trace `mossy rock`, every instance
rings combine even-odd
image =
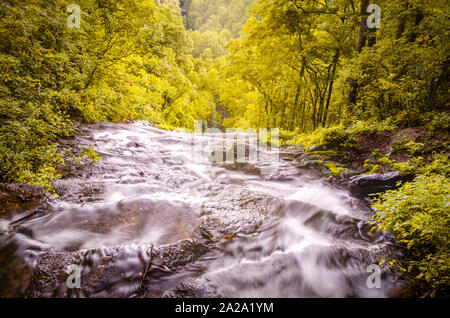
[[[322,163],[328,170],[331,174],[332,176],[337,178],[341,176],[341,172],[342,174],[345,170],[345,168],[336,163],[332,162],[325,162],[323,163]]]
[[[337,151],[329,150],[325,151],[317,151],[310,153],[313,155],[319,156],[326,160],[334,161],[338,161],[342,160],[342,153]]]
[[[368,175],[375,174],[380,170],[380,165],[378,164],[365,163],[364,166],[364,170],[365,168],[366,172],[362,174]]]

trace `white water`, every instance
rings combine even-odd
[[[77,137],[76,144],[94,147],[103,158],[97,166],[83,169],[82,172],[58,181],[55,186],[63,196],[51,209],[20,225],[31,233],[32,239],[56,251],[73,251],[117,246],[162,245],[197,236],[200,224],[207,229],[217,242],[218,254],[203,263],[202,277],[217,289],[218,295],[232,297],[382,297],[390,295],[391,278],[384,276],[381,290],[367,288],[367,267],[380,259],[390,249],[388,241],[372,242],[365,234],[364,222],[370,218],[370,213],[344,191],[331,186],[311,174],[296,167],[295,162],[281,160],[278,170],[270,175],[251,174],[242,170],[233,171],[211,164],[207,157],[192,154],[192,134],[162,131],[145,124],[133,124],[96,124],[85,129],[85,134]],[[208,155],[217,146],[211,142],[211,136],[203,137],[197,136]],[[234,235],[231,242],[224,240],[225,235]],[[0,228],[5,228],[7,224],[2,220]],[[290,154],[282,151],[282,158]]]

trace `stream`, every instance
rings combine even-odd
[[[368,267],[396,254],[389,236],[383,233],[368,235],[371,228],[367,223],[373,213],[358,200],[349,196],[348,191],[332,186],[313,172],[300,168],[295,159],[301,149],[294,147],[281,148],[278,168],[268,174],[261,174],[261,164],[243,165],[213,165],[208,157],[196,154],[192,146],[193,134],[163,131],[144,123],[123,124],[111,123],[96,123],[81,127],[81,132],[72,142],[80,147],[93,147],[103,159],[97,164],[75,169],[54,183],[59,197],[31,214],[22,212],[0,221],[0,295],[10,297],[277,297],[391,297],[396,278],[382,268],[380,288],[369,288],[367,282],[369,276]],[[196,135],[197,141],[208,154],[215,150],[222,135]],[[72,267],[78,269],[80,288],[70,288],[67,283]]]

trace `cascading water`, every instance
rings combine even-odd
[[[192,134],[162,131],[145,124],[98,124],[83,127],[83,132],[73,141],[79,146],[93,146],[103,159],[98,165],[77,170],[54,183],[61,197],[29,217],[19,214],[0,222],[0,294],[11,296],[46,297],[182,297],[388,297],[394,280],[388,273],[382,273],[381,288],[368,288],[368,267],[393,254],[393,247],[385,235],[368,236],[370,212],[345,192],[329,185],[316,176],[296,167],[292,149],[282,150],[279,168],[268,176],[260,174],[257,166],[231,169],[225,166],[213,165],[206,157],[192,155]],[[71,264],[80,267],[81,287],[72,289],[67,286],[68,268]],[[216,149],[211,136],[195,136],[208,153]]]

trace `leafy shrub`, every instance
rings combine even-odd
[[[425,166],[420,168],[420,172],[426,174],[438,174],[446,176],[448,178],[450,178],[450,164],[447,156],[442,154],[436,154],[435,156],[434,154],[433,162],[428,165]]]
[[[413,127],[421,125],[423,122],[423,114],[422,114],[416,110],[412,110],[408,111],[404,110],[394,116],[390,117],[387,121],[392,124],[397,126],[398,127]]]
[[[334,177],[338,177],[342,174],[341,173],[345,171],[345,169],[338,166],[332,163],[324,163],[324,165]]]
[[[434,133],[438,130],[449,131],[450,127],[450,115],[447,113],[440,113],[434,112],[432,113],[427,113],[425,116],[427,120],[424,124],[425,124],[425,126],[428,130],[430,135],[434,135]]]
[[[54,143],[57,138],[62,137],[69,136],[75,132],[71,127],[70,122],[53,110],[49,105],[43,104],[39,105],[34,103],[17,103],[17,107],[11,107],[11,101],[9,105],[4,101],[0,101],[0,178],[0,182],[6,182],[25,183],[44,186],[48,191],[52,188],[50,184],[51,180],[58,177],[55,166],[64,164],[63,158],[57,147]]]
[[[432,135],[435,131],[440,130],[448,131],[450,127],[450,115],[444,112],[435,112],[437,111],[421,113],[417,111],[403,111],[398,114],[387,119],[385,124],[401,127],[410,126],[408,127],[421,126],[425,126]]]
[[[342,147],[348,143],[349,141],[350,136],[349,135],[346,131],[343,126],[335,126],[337,127],[327,128],[329,129],[324,129],[322,133],[323,135],[323,144],[328,145],[336,147]]]
[[[375,200],[374,208],[379,211],[373,218],[379,230],[391,232],[400,242],[406,246],[409,257],[408,271],[419,279],[423,279],[432,286],[436,288],[440,286],[450,284],[450,251],[448,243],[450,239],[450,211],[449,207],[450,201],[450,180],[444,175],[428,173],[418,176],[413,182],[405,183],[400,189],[393,191],[388,191]]]
[[[294,138],[298,132],[298,131],[292,131],[281,130],[279,133],[279,139],[282,145],[288,143]]]
[[[411,154],[414,155],[419,153],[422,152],[422,151],[425,146],[425,144],[416,142],[411,140],[404,144],[404,148]]]
[[[367,159],[364,164],[364,166],[363,166],[366,171],[365,175],[366,174],[374,174],[378,172],[380,167],[376,164],[372,164],[370,163],[370,159]]]
[[[378,163],[385,166],[390,167],[392,170],[401,172],[403,175],[414,174],[418,172],[419,172],[423,165],[423,158],[421,157],[416,157],[408,161],[404,162],[397,162],[393,160],[389,159],[390,155],[389,154],[378,158]]]
[[[95,151],[91,145],[89,148],[82,148],[82,155],[81,157],[83,160],[90,159],[91,163],[95,165],[96,164],[103,158],[97,153]]]
[[[347,131],[343,125],[333,127],[329,128],[320,128],[313,132],[309,134],[302,134],[295,137],[291,139],[290,144],[302,144],[307,149],[315,145],[321,145],[330,146],[331,148],[344,149],[357,149],[357,140]]]
[[[347,130],[347,132],[356,135],[362,135],[360,136],[369,135],[376,135],[387,132],[392,132],[396,131],[397,127],[395,125],[391,124],[387,121],[378,121],[371,120],[367,121],[358,121],[350,126]]]

